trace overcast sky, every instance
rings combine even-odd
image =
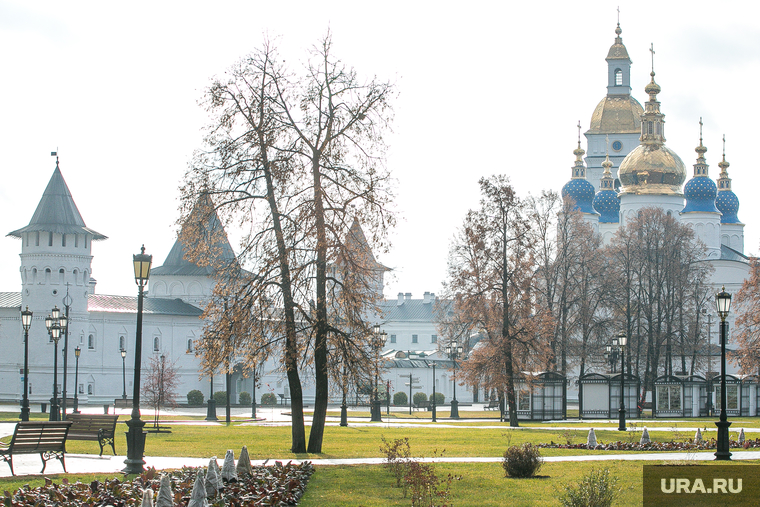
[[[438,292],[445,275],[449,241],[468,209],[478,206],[478,178],[498,173],[508,174],[520,194],[560,189],[570,177],[579,119],[585,132],[595,106],[606,95],[606,53],[614,40],[617,12],[614,2],[496,2],[338,2],[328,1],[150,2],[0,1],[0,162],[2,166],[0,229],[4,234],[27,225],[56,165],[49,152],[59,150],[61,170],[87,226],[110,238],[93,244],[93,274],[100,294],[136,295],[130,257],[144,244],[157,266],[162,264],[177,236],[178,187],[208,119],[197,103],[209,81],[262,43],[265,34],[278,38],[280,53],[295,67],[304,59],[306,50],[331,28],[335,54],[364,76],[392,80],[398,89],[388,162],[396,182],[396,207],[402,218],[392,235],[393,249],[377,258],[394,269],[384,294],[393,299],[397,292]],[[643,104],[651,65],[649,46],[653,42],[662,113],[666,114],[666,144],[682,157],[691,178],[701,115],[711,178],[718,177],[722,134],[726,134],[730,177],[741,204],[738,217],[745,223],[745,253],[757,253],[760,242],[760,200],[756,198],[758,182],[760,39],[757,2],[623,2],[619,3],[622,38],[633,61],[631,82],[634,96]],[[0,291],[19,291],[19,240],[5,236],[0,251]]]

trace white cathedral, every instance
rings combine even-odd
[[[738,219],[739,200],[732,190],[724,151],[717,183],[709,177],[701,133],[692,177],[687,181],[687,171],[680,157],[665,145],[664,118],[657,96],[661,90],[655,81],[654,69],[650,75],[651,79],[643,91],[649,95],[644,109],[630,93],[631,60],[621,37],[622,31],[618,23],[615,40],[607,55],[608,73],[607,93],[593,111],[589,130],[585,133],[588,151],[582,150],[579,138],[572,178],[562,189],[562,195],[573,198],[584,217],[600,234],[606,245],[618,229],[645,207],[659,207],[680,222],[689,225],[707,248],[706,258],[715,267],[711,281],[717,292],[723,285],[729,293],[737,293],[749,273],[749,259],[744,253],[744,225]],[[582,158],[587,153],[585,168]]]
[[[125,393],[131,398],[137,303],[137,297],[98,295],[91,268],[93,242],[108,238],[86,226],[56,162],[56,168],[28,225],[7,234],[21,240],[20,290],[0,293],[0,401],[19,401],[23,394],[24,346],[20,312],[27,308],[34,313],[29,335],[29,398],[32,406],[48,402],[52,396],[54,358],[68,340],[65,382],[63,357],[58,356],[58,395],[66,382],[68,399],[77,395],[80,404],[111,404]],[[677,219],[692,226],[698,236],[707,246],[707,259],[714,265],[713,284],[717,289],[724,284],[729,293],[738,291],[749,272],[748,258],[744,254],[743,225],[738,218],[739,201],[733,192],[724,153],[717,184],[709,178],[701,138],[692,178],[684,185],[688,175],[682,160],[664,144],[664,119],[657,96],[661,88],[655,83],[653,71],[645,91],[649,97],[644,109],[631,94],[630,80],[631,62],[617,26],[615,40],[607,55],[608,73],[607,93],[594,110],[587,137],[587,152],[578,144],[572,178],[561,191],[571,197],[607,243],[618,228],[644,206],[660,206]],[[182,402],[187,392],[196,388],[209,397],[209,379],[200,378],[194,344],[202,337],[201,306],[214,287],[213,272],[184,260],[182,244],[177,241],[162,265],[152,269],[144,307],[142,369],[145,373],[150,357],[164,355],[177,366],[180,378],[178,397]],[[388,337],[382,355],[388,359],[383,378],[392,393],[408,390],[403,375],[419,376],[424,392],[431,394],[434,371],[437,390],[450,400],[455,388],[447,362],[430,372],[428,360],[445,359],[440,352],[434,314],[435,295],[427,292],[421,300],[400,292],[397,299],[383,301],[384,314],[379,320]],[[44,322],[54,306],[69,314],[68,335],[60,340],[56,351]],[[289,398],[287,382],[271,363],[255,393],[271,392]],[[231,397],[234,401],[242,390],[251,393],[253,380],[236,372],[232,374]],[[483,395],[461,386],[455,391],[460,402],[483,400]],[[314,395],[306,377],[305,401]],[[215,383],[217,391],[225,389],[221,373]],[[221,255],[235,256],[228,243]]]

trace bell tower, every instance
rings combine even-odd
[[[65,304],[69,304],[69,344],[78,343],[80,334],[84,332],[87,321],[87,295],[94,293],[96,281],[91,275],[91,241],[107,239],[105,236],[87,227],[80,214],[59,168],[59,162],[56,156],[56,167],[28,225],[9,233],[8,236],[20,238],[22,243],[20,256],[21,294],[21,307],[34,311],[33,323],[30,329],[30,351],[39,345],[42,358],[35,354],[30,357],[30,362],[41,362],[48,365],[52,360],[48,356],[48,334],[43,321],[55,305],[65,313]]]

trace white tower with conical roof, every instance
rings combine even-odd
[[[44,321],[56,305],[64,314],[66,305],[69,309],[68,322],[69,362],[74,358],[73,349],[80,343],[84,349],[97,343],[97,337],[90,338],[87,298],[95,289],[95,280],[91,275],[92,241],[108,239],[105,236],[87,227],[79,212],[60,170],[57,159],[56,167],[50,180],[28,225],[7,234],[21,239],[21,308],[27,308],[34,313],[29,335],[30,365],[30,382],[33,387],[33,395],[44,392],[52,395],[51,369],[53,349]],[[58,382],[62,382],[63,368],[61,364]],[[66,339],[62,335],[60,348]],[[69,390],[67,394],[72,395],[73,391]]]

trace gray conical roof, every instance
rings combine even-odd
[[[182,233],[177,239],[162,266],[151,269],[151,275],[175,275],[186,276],[213,275],[219,265],[229,265],[237,262],[235,254],[229,242],[223,226],[209,198],[204,195],[198,201],[188,218],[188,222],[194,222],[193,226],[200,224],[204,235],[215,243],[214,247],[216,258],[213,262],[208,262],[201,266],[186,259],[187,249],[182,239]],[[186,225],[182,225],[185,230]]]
[[[85,223],[80,214],[58,166],[56,161],[56,168],[46,188],[30,222],[26,227],[10,232],[8,236],[20,237],[23,233],[40,231],[41,232],[51,232],[61,234],[91,234],[94,240],[105,240],[106,236],[86,227]]]
[[[389,271],[391,269],[376,261],[371,248],[367,240],[362,227],[358,219],[355,217],[346,240],[346,245],[350,251],[354,252],[354,255],[361,256],[366,256],[367,264],[366,268],[376,270]]]

